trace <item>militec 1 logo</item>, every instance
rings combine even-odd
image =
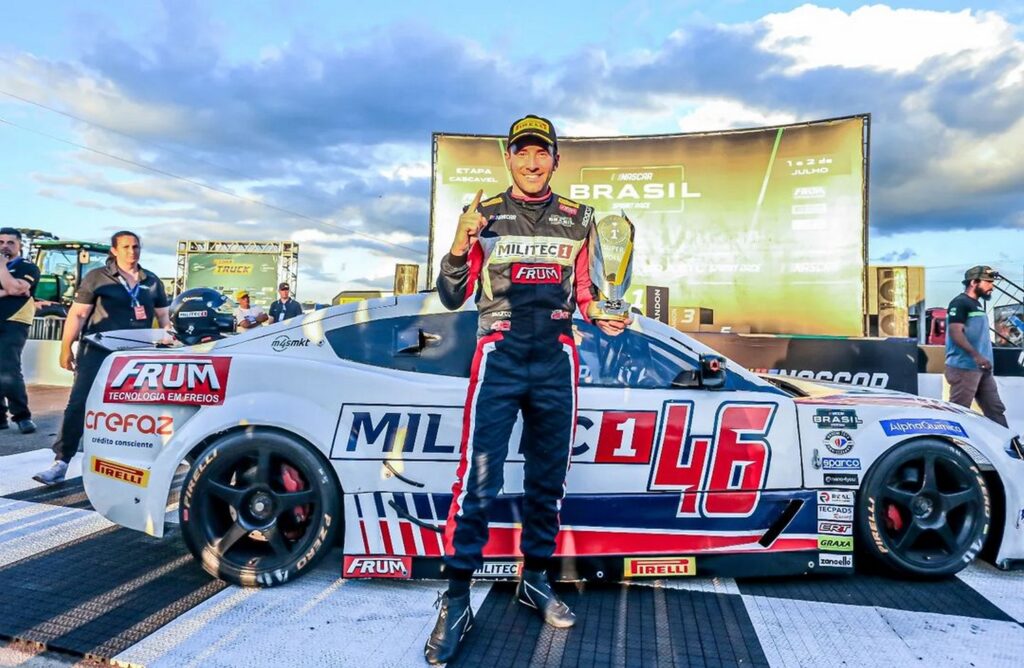
[[[204,405],[219,405],[224,403],[231,359],[224,357],[171,356],[127,356],[114,359],[104,388],[104,403]]]

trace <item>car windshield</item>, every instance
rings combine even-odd
[[[46,274],[59,274],[63,275],[70,274],[74,275],[78,257],[78,249],[47,249],[40,252],[38,263],[41,273]],[[102,267],[105,263],[108,254],[95,251],[89,251],[89,263],[82,267],[82,275],[95,268]]]

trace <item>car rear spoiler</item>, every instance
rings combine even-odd
[[[91,334],[84,337],[90,344],[113,352],[131,350],[151,350],[171,348],[179,345],[171,336],[167,330],[161,329],[148,328],[146,329],[127,329]]]

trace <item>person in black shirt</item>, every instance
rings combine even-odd
[[[986,417],[1006,427],[1005,406],[1001,400],[993,373],[994,354],[989,327],[988,315],[982,303],[991,299],[995,281],[999,279],[998,272],[986,265],[979,265],[966,270],[963,283],[965,290],[950,302],[947,312],[946,360],[944,375],[950,387],[949,401],[970,408],[975,400]]]
[[[0,416],[0,429],[8,429],[7,410],[11,412],[11,418],[17,425],[21,433],[28,434],[36,431],[36,426],[31,417],[22,369],[21,358],[35,311],[33,296],[41,273],[36,265],[21,257],[22,232],[13,228],[0,228],[0,310],[0,396],[6,403]]]
[[[279,300],[274,301],[270,306],[269,311],[269,319],[271,323],[281,322],[283,320],[302,315],[303,311],[302,306],[295,300],[290,297],[290,285],[286,282],[279,283]]]
[[[154,316],[162,327],[167,327],[169,302],[161,279],[140,267],[141,242],[134,232],[122,231],[114,234],[111,240],[110,256],[105,267],[91,270],[82,280],[66,320],[60,355],[61,367],[75,372],[75,378],[60,430],[52,447],[57,459],[50,468],[32,477],[36,480],[47,485],[57,484],[65,478],[68,464],[77,452],[84,428],[85,403],[98,371],[109,351],[80,340],[77,356],[72,350],[72,343],[86,335],[116,330],[151,328]]]

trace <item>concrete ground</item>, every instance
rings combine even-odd
[[[42,448],[49,448],[55,439],[70,391],[69,387],[38,385],[28,386],[29,405],[38,428],[34,434],[22,435],[14,424],[8,430],[0,430],[0,456],[16,454]]]

